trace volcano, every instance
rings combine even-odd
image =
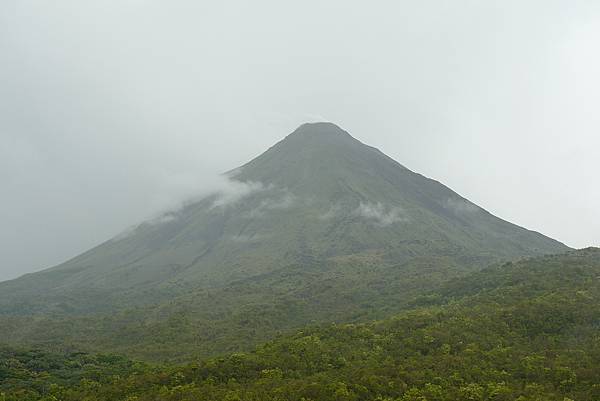
[[[218,321],[256,332],[256,325],[244,322],[243,315],[268,315],[268,333],[314,321],[349,320],[394,309],[408,296],[440,279],[456,276],[500,261],[567,251],[568,247],[553,239],[502,220],[438,182],[414,172],[374,148],[362,143],[333,123],[312,123],[303,125],[255,159],[225,175],[232,188],[208,196],[142,224],[58,266],[0,284],[0,313],[14,320],[8,338],[56,340],[25,316],[58,316],[82,323],[90,316],[111,316],[136,309],[136,323],[162,325],[175,315],[185,315],[191,329],[199,332]],[[104,344],[119,348],[108,327],[96,329],[105,335]],[[201,334],[189,341],[197,345],[208,338]],[[138,331],[131,335],[143,344],[146,337]],[[227,334],[225,327],[213,336],[220,339]],[[285,314],[292,309],[293,318]]]

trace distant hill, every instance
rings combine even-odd
[[[194,362],[181,367],[156,366],[128,363],[124,358],[75,354],[64,355],[37,351],[0,349],[0,392],[4,391],[7,401],[59,399],[63,401],[95,400],[182,401],[250,400],[273,401],[352,401],[369,400],[392,401],[518,400],[523,401],[594,401],[600,398],[600,249],[590,248],[561,255],[532,258],[491,267],[445,283],[413,300],[411,308],[391,318],[367,324],[332,324],[306,328],[291,335],[281,336],[247,353],[240,353]]]
[[[7,342],[59,346],[70,345],[90,350],[111,349],[150,359],[185,358],[194,353],[205,355],[243,349],[276,333],[313,322],[354,321],[385,316],[401,309],[408,299],[444,280],[499,261],[563,252],[569,249],[561,243],[498,218],[438,182],[413,172],[374,148],[363,144],[332,123],[304,124],[253,161],[227,174],[233,190],[217,193],[145,223],[61,265],[0,284],[0,334]],[[165,335],[174,338],[173,343],[165,343]],[[173,350],[173,344],[186,344]]]

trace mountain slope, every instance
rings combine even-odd
[[[448,278],[455,277],[497,261],[558,252],[569,249],[560,243],[497,218],[444,186],[407,169],[379,151],[361,143],[332,123],[305,124],[256,159],[229,173],[232,189],[213,195],[141,225],[57,267],[0,284],[0,336],[15,344],[43,344],[56,347],[74,347],[90,351],[115,350],[145,359],[185,359],[193,355],[208,355],[243,349],[272,337],[277,331],[288,331],[312,322],[357,321],[383,317],[401,310],[410,299]]]
[[[164,216],[159,220],[142,224],[128,235],[115,238],[62,265],[9,282],[0,284],[0,309],[9,310],[11,305],[26,303],[29,295],[97,294],[111,307],[111,294],[117,289],[120,295],[130,292],[132,300],[139,299],[138,292],[150,290],[157,296],[169,297],[182,288],[209,287],[270,272],[285,266],[321,263],[339,258],[376,256],[384,262],[397,264],[421,257],[449,257],[466,267],[509,258],[565,251],[567,247],[551,239],[498,219],[439,183],[412,172],[373,148],[364,145],[332,123],[304,124],[282,141],[251,162],[229,174],[232,179],[244,183],[239,196],[215,195]]]
[[[533,401],[600,400],[600,302],[600,249],[590,248],[561,255],[533,258],[489,268],[443,284],[415,303],[427,300],[431,306],[417,306],[392,318],[366,324],[327,325],[307,328],[288,336],[281,336],[247,353],[238,353],[193,363],[180,367],[153,367],[129,364],[119,358],[97,357],[0,350],[0,391],[5,391],[7,401],[28,399],[95,400],[125,399],[178,401],[223,400],[288,400],[351,401],[368,400],[397,401],[512,400]],[[82,367],[81,359],[89,362]]]

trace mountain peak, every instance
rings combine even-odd
[[[305,123],[299,126],[291,135],[349,135],[347,132],[337,125],[333,123],[329,122],[313,122],[311,123]]]
[[[285,138],[283,142],[290,142],[317,143],[315,142],[324,143],[334,143],[345,140],[352,140],[356,141],[349,133],[334,123],[328,122],[315,122],[311,123],[305,123],[301,125]]]
[[[338,181],[352,171],[357,170],[367,171],[377,167],[378,163],[372,159],[382,158],[380,154],[374,155],[374,149],[362,143],[337,125],[329,122],[314,122],[301,125],[279,142],[258,157],[236,170],[233,177],[241,181],[254,181],[272,184],[290,188],[298,184],[327,188],[331,186],[331,181]]]

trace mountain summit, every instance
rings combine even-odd
[[[240,168],[233,177],[242,181],[257,181],[278,184],[289,188],[298,185],[310,186],[319,192],[323,189],[331,191],[330,185],[337,183],[374,178],[380,174],[392,174],[397,173],[399,169],[406,170],[401,165],[384,155],[376,149],[366,145],[357,140],[333,123],[308,123],[301,126],[283,140],[255,159]],[[374,175],[369,177],[364,175]]]
[[[312,319],[361,315],[368,305],[399,305],[400,298],[442,277],[455,276],[497,261],[564,251],[567,247],[552,239],[499,219],[440,183],[413,172],[374,148],[362,143],[332,123],[312,123],[303,125],[257,158],[227,174],[232,190],[214,194],[155,220],[147,222],[61,265],[0,284],[0,312],[16,315],[47,313],[74,315],[94,313],[112,313],[123,308],[181,304],[196,311],[194,317],[207,312],[212,302],[219,302],[215,309],[229,304],[232,311],[237,311],[244,296],[271,300],[255,311],[294,305],[296,318],[303,323]],[[272,325],[280,328],[288,324],[278,321]]]

